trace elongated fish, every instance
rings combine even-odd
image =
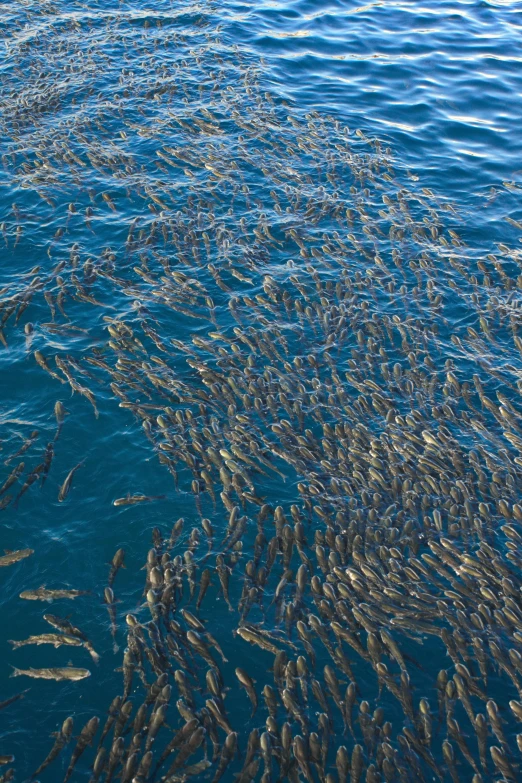
[[[0,557],[0,567],[4,567],[9,566],[22,560],[34,554],[34,550],[30,549],[25,549],[21,550],[13,551],[6,550],[6,554]]]
[[[88,677],[92,674],[89,670],[82,668],[69,667],[47,668],[39,669],[31,668],[24,670],[13,667],[13,671],[10,677],[25,676],[36,679],[43,679],[59,681],[77,681]]]
[[[64,747],[71,740],[73,725],[73,717],[67,717],[61,728],[55,735],[55,742],[48,755],[32,775],[33,778],[38,775],[57,758]]]
[[[66,498],[69,493],[71,486],[73,477],[76,471],[82,466],[84,461],[83,460],[70,470],[65,479],[59,491],[58,498],[58,502],[63,502]]]
[[[89,591],[58,589],[48,589],[42,586],[34,590],[27,590],[20,593],[20,598],[27,600],[38,600],[52,602],[53,600],[66,599],[74,599],[83,595],[87,595]]]
[[[49,633],[47,634],[35,635],[23,640],[8,640],[14,649],[17,649],[23,646],[32,645],[50,644],[57,648],[63,645],[78,646],[82,646],[82,642],[78,638],[64,634],[59,634]]]

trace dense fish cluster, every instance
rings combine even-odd
[[[83,584],[59,588],[25,584],[19,601],[43,601],[43,631],[12,642],[14,664],[19,646],[35,645],[34,668],[13,670],[14,676],[75,682],[117,667],[108,711],[79,723],[74,713],[59,728],[38,769],[18,769],[12,756],[2,755],[2,779],[81,780],[128,783],[199,781],[346,783],[519,780],[522,773],[522,349],[521,324],[522,251],[505,244],[485,249],[466,244],[457,208],[402,170],[385,144],[328,116],[301,112],[265,89],[261,64],[220,38],[213,4],[194,6],[161,2],[145,13],[138,3],[77,5],[76,14],[59,15],[61,3],[23,1],[4,5],[8,62],[1,99],[3,177],[25,197],[2,211],[3,250],[17,271],[1,280],[0,338],[6,351],[20,351],[57,391],[52,433],[41,433],[26,421],[22,443],[5,441],[0,494],[1,515],[15,525],[28,493],[54,481],[57,502],[68,502],[85,465],[79,454],[70,453],[68,473],[57,475],[52,463],[68,421],[68,397],[75,394],[110,431],[112,410],[119,405],[139,426],[171,498],[191,498],[192,515],[154,527],[143,570],[134,574],[137,600],[127,606],[118,600],[118,576],[126,552],[113,552],[106,585],[99,586],[115,651],[100,658],[71,600],[88,593]],[[39,669],[37,645],[70,646],[73,665]],[[0,556],[0,567],[20,568],[39,552],[24,548]],[[159,499],[142,489],[114,499],[114,506],[147,505]],[[229,624],[217,621],[211,606],[217,597],[228,606]],[[506,230],[520,232],[522,224],[507,214]],[[9,88],[9,74],[23,77],[23,89]],[[193,35],[178,31],[187,15],[192,18]],[[83,648],[93,659],[91,669],[73,648]],[[25,696],[21,691],[1,702],[0,709]],[[1,752],[9,753],[9,734],[3,731]],[[37,252],[40,260],[31,269],[24,260]]]

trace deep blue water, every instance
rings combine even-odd
[[[112,379],[85,358],[136,360],[135,373],[160,352],[140,330],[140,301],[150,325],[172,347],[168,360],[176,380],[200,388],[179,347],[216,330],[234,339],[230,297],[263,295],[268,274],[284,289],[293,270],[305,273],[298,246],[285,235],[295,224],[295,192],[302,191],[303,211],[326,193],[378,226],[383,194],[409,191],[414,222],[456,232],[463,244],[426,244],[433,288],[418,286],[410,261],[418,258],[418,247],[406,237],[401,270],[392,268],[387,229],[366,240],[361,221],[351,230],[372,251],[365,256],[356,242],[346,254],[348,274],[380,280],[372,256],[380,253],[396,282],[396,292],[370,286],[354,296],[354,326],[334,357],[340,372],[348,372],[363,300],[372,314],[415,318],[439,328],[427,338],[441,374],[449,358],[461,382],[479,372],[485,386],[508,397],[516,411],[522,365],[511,336],[520,317],[520,284],[504,287],[502,274],[490,260],[492,286],[469,278],[488,254],[495,253],[501,269],[516,282],[521,261],[522,183],[522,9],[517,2],[244,3],[92,2],[2,2],[1,94],[0,282],[3,317],[13,302],[19,308],[1,328],[7,345],[0,348],[1,457],[6,461],[35,429],[40,434],[25,455],[2,467],[1,482],[22,459],[26,469],[1,517],[3,549],[33,548],[30,558],[0,570],[0,700],[30,686],[26,697],[1,712],[0,754],[15,754],[16,780],[26,780],[50,750],[50,734],[72,713],[76,733],[91,715],[103,716],[120,688],[127,612],[147,621],[143,568],[155,526],[166,536],[179,516],[186,522],[176,554],[184,555],[192,528],[201,528],[187,465],[179,467],[179,491],[136,419],[112,390],[141,381],[123,362]],[[240,664],[256,677],[258,693],[271,678],[272,656],[234,636],[238,617],[228,611],[215,576],[200,613],[230,659],[221,669],[230,693],[225,704],[244,753],[249,730],[265,724],[266,709],[250,720],[250,703],[235,682],[234,668]],[[425,695],[438,718],[434,681],[439,669],[452,667],[439,638],[417,639],[399,637],[404,651],[422,660],[423,670],[412,669],[415,704]],[[51,631],[41,616],[47,611],[69,618],[88,635],[102,659],[96,667],[85,649],[28,646],[14,651],[8,641]],[[256,492],[274,506],[299,503],[299,470],[276,458],[273,463],[289,477],[256,475]],[[288,361],[327,350],[307,323],[301,343],[295,313],[287,320],[264,313],[286,338]],[[457,423],[452,431],[462,448],[508,449],[511,461],[518,453],[502,436],[502,422],[482,411],[493,438]],[[90,678],[74,684],[10,678],[12,668],[64,666],[71,661],[92,671]],[[15,496],[57,432],[53,408],[59,398],[68,410],[45,485],[38,480],[14,505]],[[381,690],[367,661],[357,669],[361,698],[384,708],[399,730],[403,713],[390,693]],[[517,727],[507,705],[519,697],[510,680],[492,668],[487,693],[499,703],[515,754]],[[115,578],[118,654],[114,653],[107,609],[102,600],[111,558],[119,547],[125,548],[125,566]],[[99,418],[87,398],[49,375],[33,359],[39,349],[55,373],[54,355],[70,359],[72,375],[95,395]],[[243,557],[231,574],[231,603],[238,604],[256,533],[257,506],[249,505]],[[20,591],[42,586],[90,591],[76,600],[47,603],[20,600]],[[149,353],[110,348],[109,319],[126,321]],[[252,231],[268,213],[274,241],[258,241],[251,256],[239,242],[241,217]],[[177,279],[170,293],[188,312],[179,312],[158,296],[167,257],[190,281]],[[332,232],[351,233],[325,211],[307,229],[311,238],[330,243]],[[202,511],[223,539],[229,513],[202,493]],[[487,315],[493,338],[474,344],[466,330]],[[198,133],[183,126],[196,112],[202,121],[221,124],[221,133]],[[71,749],[41,775],[42,782],[63,779]],[[165,498],[133,506],[114,507],[114,499],[137,493]],[[65,503],[58,502],[58,491],[69,470],[82,460]],[[209,312],[198,285],[213,299],[217,321],[190,318],[190,311]],[[94,754],[85,753],[71,780],[88,780]],[[246,301],[241,324],[269,330]],[[341,267],[324,266],[320,278],[334,287],[342,278]],[[145,404],[187,408],[187,403],[161,400],[151,386]],[[457,716],[476,757],[476,740],[461,706]],[[375,163],[375,180],[357,181],[350,166],[366,171]],[[156,154],[167,146],[181,153],[172,166]],[[346,142],[355,158],[339,163],[333,158]],[[390,367],[409,353],[388,345]],[[224,272],[227,290],[219,287],[207,264]],[[472,780],[473,771],[459,756],[460,780]],[[144,236],[129,243],[128,232],[134,218]],[[375,434],[375,414],[372,408],[360,417]],[[191,231],[198,231],[200,257],[191,255]],[[504,520],[493,507],[492,542]],[[283,572],[282,565],[267,589],[267,605]],[[335,726],[333,744],[354,744]],[[282,212],[275,211],[269,192],[276,187]],[[306,534],[310,544],[320,524],[317,516]],[[228,402],[217,404],[215,416],[225,419]],[[204,230],[211,235],[212,247],[205,258]],[[202,361],[212,363],[211,353],[197,345]],[[321,669],[329,660],[317,639]],[[245,130],[233,122],[249,115],[251,123]],[[240,761],[223,776],[228,782],[241,767]],[[214,242],[222,225],[230,241]],[[153,282],[132,272],[139,263]],[[258,355],[261,371],[275,360]],[[416,405],[400,398],[398,413]],[[433,753],[440,763],[443,732]],[[179,724],[173,694],[171,725]],[[238,186],[222,184],[231,171]],[[27,338],[23,328],[29,322],[35,331]],[[204,536],[196,560],[207,551]],[[56,302],[64,290],[63,314]],[[437,779],[427,766],[425,780]],[[456,255],[461,271],[448,262]],[[438,293],[444,309],[432,304]]]

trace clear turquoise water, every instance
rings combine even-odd
[[[44,280],[77,241],[83,259],[99,259],[105,247],[116,251],[124,278],[129,264],[122,249],[133,217],[149,229],[153,217],[143,190],[160,178],[171,188],[169,210],[183,209],[191,178],[176,169],[157,171],[155,151],[162,145],[189,147],[193,140],[167,121],[169,110],[182,116],[184,84],[190,108],[197,106],[197,85],[212,83],[211,71],[223,68],[223,80],[240,114],[249,100],[239,81],[238,60],[255,68],[262,86],[300,122],[310,110],[332,117],[388,147],[398,179],[409,189],[431,188],[439,202],[453,205],[444,222],[467,242],[470,258],[484,257],[501,242],[520,250],[519,231],[504,219],[522,220],[522,138],[519,127],[522,110],[522,10],[517,2],[335,3],[251,3],[91,2],[87,5],[60,0],[53,3],[1,3],[0,98],[4,170],[0,174],[0,221],[4,222],[0,288],[21,291],[33,266]],[[125,547],[127,568],[117,575],[118,643],[124,647],[124,617],[128,611],[142,612],[143,566],[154,526],[167,533],[177,517],[186,517],[186,536],[197,518],[187,470],[181,492],[174,491],[172,477],[160,468],[141,427],[97,379],[83,379],[95,394],[101,416],[96,419],[88,401],[46,375],[27,350],[22,325],[49,323],[50,311],[42,296],[35,296],[15,327],[10,320],[0,354],[2,456],[6,459],[35,428],[41,434],[25,456],[26,468],[36,466],[56,429],[52,406],[61,398],[69,413],[55,447],[56,454],[45,486],[36,485],[1,514],[3,548],[34,548],[32,558],[0,571],[0,700],[29,685],[30,693],[3,713],[0,752],[16,755],[17,780],[24,780],[48,752],[51,732],[71,713],[79,726],[94,713],[102,715],[119,687],[121,656],[115,656],[103,594],[109,561],[118,547]],[[31,345],[49,357],[59,352],[80,360],[94,347],[103,348],[108,338],[103,316],[133,318],[132,299],[100,279],[92,292],[104,307],[68,298],[65,305],[68,317],[88,334],[54,334],[38,325]],[[26,647],[14,652],[7,641],[50,630],[41,618],[45,610],[68,616],[88,634],[103,659],[96,669],[85,651]],[[223,597],[212,587],[204,603],[204,618],[225,632],[223,645],[230,662],[222,668],[225,680],[234,680],[233,667],[246,658],[261,684],[271,656],[238,643]],[[470,289],[450,290],[443,275],[439,287],[445,298],[445,322],[438,340],[441,363],[450,356],[465,374],[471,367],[449,339],[478,321]],[[71,659],[94,670],[88,681],[70,684],[10,679],[10,667],[65,665]],[[49,605],[20,601],[19,592],[42,585],[89,590],[74,602]],[[114,176],[108,164],[92,168],[83,151],[86,138],[102,153],[132,156],[135,167],[126,181]],[[209,327],[180,314],[161,315],[161,334],[185,342]],[[296,477],[285,484],[267,479],[260,493],[288,506],[296,498]],[[125,508],[113,507],[113,500],[130,492],[167,496],[162,501]],[[241,692],[226,705],[236,724],[250,727],[248,703]],[[262,205],[271,187],[246,163],[245,179]],[[43,185],[30,174],[37,150],[52,162],[52,183],[42,175]],[[234,325],[220,291],[207,276],[204,280],[216,301],[223,330]],[[440,647],[429,637],[421,651],[425,667],[445,665]],[[57,502],[58,489],[69,469],[84,459],[66,503]],[[228,160],[241,160],[236,133],[228,129],[224,144]],[[290,250],[271,248],[270,270],[282,273]],[[65,143],[84,160],[84,167],[60,158]],[[223,105],[205,95],[200,103],[228,119]],[[169,103],[153,96],[174,81],[177,87]],[[374,307],[392,313],[403,306],[381,297]],[[72,780],[87,780],[92,757],[86,758]],[[41,775],[41,781],[58,780],[61,761]],[[136,127],[155,129],[165,121],[165,135],[140,135]],[[419,672],[416,698],[433,679]],[[376,682],[368,675],[366,698],[377,699]],[[492,675],[492,690],[502,702],[501,679]],[[306,175],[308,162],[305,155],[291,164]],[[108,190],[116,206],[114,213],[99,195]],[[387,693],[381,699],[392,714],[397,705]],[[226,516],[215,511],[212,523],[225,527]],[[90,228],[83,216],[89,204],[94,212]],[[195,177],[203,193],[206,186],[204,170]],[[239,599],[241,583],[233,584],[232,602]],[[363,155],[371,150],[353,135]],[[193,51],[201,52],[202,65],[193,62]],[[252,288],[262,291],[260,276]]]

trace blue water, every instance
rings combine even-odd
[[[353,330],[336,346],[335,363],[344,376],[358,344],[356,330],[364,301],[370,314],[416,318],[439,329],[425,336],[440,373],[449,358],[461,383],[479,372],[491,398],[500,390],[516,409],[522,365],[511,335],[519,321],[522,202],[522,10],[518,2],[244,3],[16,1],[2,4],[0,224],[2,320],[11,303],[28,305],[1,327],[7,346],[0,348],[1,456],[6,461],[35,429],[40,434],[26,453],[1,469],[1,482],[22,459],[26,470],[1,518],[3,549],[33,548],[30,558],[0,570],[0,701],[28,687],[27,695],[1,713],[0,754],[14,754],[17,781],[27,780],[51,748],[51,735],[68,715],[74,715],[76,734],[92,714],[104,719],[110,700],[121,691],[121,661],[126,642],[125,615],[130,612],[147,622],[143,568],[156,526],[167,538],[176,519],[185,518],[184,532],[172,556],[185,553],[193,527],[202,528],[187,465],[179,466],[179,489],[159,461],[140,421],[122,406],[110,382],[149,405],[187,409],[187,401],[167,400],[149,383],[148,398],[125,383],[141,381],[122,364],[112,380],[86,358],[115,362],[125,354],[139,368],[155,355],[169,363],[175,380],[211,393],[183,358],[188,345],[215,369],[210,349],[191,343],[194,337],[228,347],[238,324],[230,308],[231,296],[248,297],[239,322],[278,342],[278,327],[286,340],[288,361],[314,354],[324,370],[325,342],[293,313],[263,311],[266,323],[250,302],[267,292],[266,275],[288,291],[292,274],[305,276],[306,264],[288,235],[311,203],[316,211],[306,230],[323,245],[339,230],[347,243],[343,263],[319,269],[326,298],[346,274],[369,280],[354,295]],[[249,731],[267,720],[260,690],[272,680],[272,655],[234,636],[239,617],[228,610],[215,573],[200,614],[230,660],[222,666],[227,712],[244,754]],[[449,243],[425,242],[433,288],[415,283],[420,244],[406,236],[401,269],[392,265],[388,227],[368,238],[356,222],[354,245],[332,211],[319,214],[324,194],[378,226],[382,194],[411,193],[410,214],[418,225],[437,225]],[[411,669],[415,705],[426,696],[437,722],[436,674],[453,666],[436,636],[417,639],[397,633],[402,650],[422,661],[423,670]],[[46,611],[68,618],[88,635],[102,659],[97,667],[85,649],[28,646],[14,651],[8,641],[54,630],[41,618]],[[256,474],[256,493],[274,506],[299,503],[300,470],[279,458],[272,459],[288,480]],[[398,732],[404,715],[391,693],[381,692],[369,662],[359,660],[355,667],[362,698],[384,710]],[[511,461],[519,452],[502,437],[502,423],[483,410],[492,439],[459,422],[452,431],[461,448],[508,449]],[[68,410],[46,483],[35,482],[15,506],[14,497],[57,433],[53,407],[59,398]],[[13,668],[64,666],[70,661],[92,671],[90,678],[72,684],[9,677]],[[491,669],[487,694],[499,704],[514,755],[518,728],[507,703],[519,697],[509,678]],[[249,504],[243,551],[230,579],[231,603],[237,607],[256,533],[257,506]],[[54,355],[71,360],[71,374],[94,394],[99,418],[89,400],[45,372],[33,358],[39,349],[55,373]],[[104,592],[111,558],[119,547],[125,548],[125,567],[115,578],[118,653],[114,652]],[[19,599],[20,591],[41,586],[89,591],[74,601],[32,602]],[[219,477],[214,476],[217,503],[202,491],[202,515],[211,519],[218,543],[224,537],[229,513],[219,503]],[[109,319],[128,322],[145,349],[110,348]],[[260,707],[254,719],[233,672],[240,664],[256,678]],[[510,291],[492,261],[484,261],[494,279],[487,288],[475,266],[493,252],[513,284]],[[336,745],[354,746],[335,716],[328,770],[333,772]],[[43,782],[63,779],[71,748],[38,778]],[[491,543],[506,550],[493,497],[482,496],[493,508]],[[209,407],[227,440],[226,406],[210,395]],[[493,335],[491,341],[473,342],[467,327],[477,330],[485,313]],[[170,347],[167,356],[139,328],[143,317]],[[82,461],[67,499],[59,503],[57,493],[69,470]],[[114,499],[138,493],[163,499],[115,508]],[[71,780],[89,780],[93,750],[83,755]],[[460,704],[456,714],[475,757],[476,739]],[[154,293],[166,279],[183,313]],[[390,364],[408,361],[398,342],[387,345]],[[285,568],[278,562],[267,591],[267,606]],[[245,365],[232,353],[223,365],[224,377]],[[273,240],[252,233],[268,214]],[[375,435],[378,425],[372,407],[360,417]],[[199,131],[190,118],[196,115],[222,132]],[[205,664],[200,660],[198,704],[204,703]],[[472,780],[471,767],[459,756],[460,780]],[[355,157],[329,167],[341,146]],[[317,638],[318,671],[330,661]],[[257,353],[260,372],[279,360]],[[241,758],[222,777],[231,782],[243,764]],[[173,693],[168,723],[179,725]],[[317,515],[307,533],[309,545],[320,526]],[[227,291],[220,287],[207,264],[221,272]],[[205,296],[212,296],[217,326],[212,323]],[[378,284],[381,276],[396,283],[393,293]],[[378,244],[387,272],[373,263]],[[310,409],[306,425],[322,436]],[[403,394],[397,412],[415,407]],[[186,277],[173,283],[168,263]],[[228,335],[228,342],[207,337],[213,330]],[[135,674],[135,705],[144,698]],[[282,208],[278,213],[269,192],[275,188]],[[193,254],[191,232],[197,232],[199,256]],[[434,755],[441,765],[442,729]],[[207,426],[194,406],[197,430]],[[140,263],[153,282],[133,272]],[[317,299],[311,276],[306,283],[312,300]],[[516,504],[520,485],[506,492]],[[233,123],[248,115],[251,123],[245,128]],[[195,559],[207,551],[204,535]],[[474,712],[485,712],[485,703],[476,700]],[[426,765],[423,780],[437,779]],[[432,301],[438,293],[443,299],[442,311]],[[263,621],[257,608],[248,621]],[[489,376],[478,358],[498,374]],[[365,172],[358,181],[351,166]],[[206,255],[205,231],[212,236]],[[488,744],[499,744],[490,730]],[[270,432],[267,418],[258,427]]]

